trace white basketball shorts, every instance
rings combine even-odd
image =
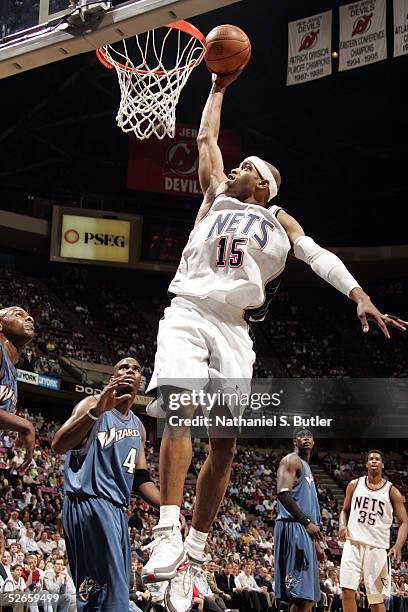
[[[391,568],[386,549],[373,547],[368,545],[348,540],[345,543],[342,556],[340,570],[340,587],[353,590],[357,590],[360,583],[363,581],[366,589],[368,601],[371,604],[381,603],[390,596],[391,578]]]
[[[211,380],[216,384],[225,385],[225,388],[238,387],[241,393],[250,393],[250,386],[255,358],[252,339],[249,334],[249,327],[243,317],[243,311],[207,298],[202,300],[178,296],[173,298],[170,306],[165,309],[164,315],[159,324],[154,370],[152,377],[146,391],[147,394],[160,386],[169,386],[190,390],[204,389]],[[163,412],[152,404],[148,412],[152,416],[163,416]]]

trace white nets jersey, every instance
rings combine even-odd
[[[284,269],[290,245],[286,232],[276,217],[277,212],[282,209],[275,205],[268,209],[258,205],[244,203],[235,198],[220,193],[215,199],[212,207],[209,212],[191,231],[188,242],[183,252],[178,270],[169,288],[170,294],[194,297],[201,299],[209,298],[246,311],[248,320],[262,320],[266,315],[269,303],[277,289],[278,279]]]
[[[368,488],[366,477],[360,477],[352,497],[351,508],[348,523],[348,529],[350,533],[351,540],[374,547],[388,549],[390,545],[390,530],[393,520],[393,507],[390,498],[390,491],[392,484],[387,480],[380,489],[374,490]]]

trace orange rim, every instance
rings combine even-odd
[[[149,71],[127,66],[119,62],[114,63],[122,70],[128,72],[134,72],[142,75],[151,73],[159,75],[169,74],[175,72],[181,72],[187,69],[193,68],[201,62],[207,49],[207,44],[205,36],[192,24],[184,20],[181,20],[162,26],[171,28],[185,32],[195,38],[202,43],[203,49],[199,57],[188,64],[188,65],[168,70],[161,70]],[[96,50],[96,56],[103,66],[108,69],[113,69],[115,65],[110,61],[104,48],[101,47]]]

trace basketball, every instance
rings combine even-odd
[[[242,67],[246,67],[251,55],[251,44],[249,39],[245,32],[238,27],[226,24],[218,26],[211,30],[206,39],[208,47],[205,56],[206,65],[210,72],[218,74],[230,74]]]

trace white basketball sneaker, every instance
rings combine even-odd
[[[165,593],[165,598],[164,598],[166,609],[170,612],[187,612],[191,610],[194,583],[196,575],[200,571],[205,560],[204,556],[202,559],[194,558],[190,553],[187,553],[187,562],[188,564],[186,569],[178,571],[175,577],[170,581]]]
[[[174,526],[165,528],[159,527],[153,528],[154,540],[144,548],[151,550],[151,555],[148,561],[143,568],[142,573],[142,577],[146,583],[166,581],[172,579],[180,568],[183,569],[187,561],[187,556],[185,552],[179,526]]]

